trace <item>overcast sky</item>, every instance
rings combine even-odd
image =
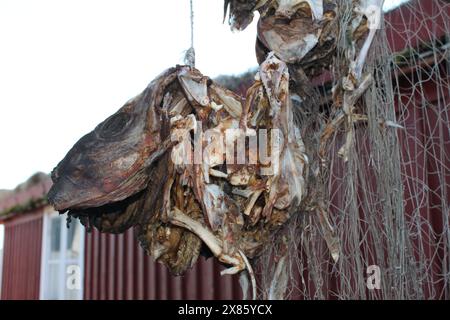
[[[182,63],[183,51],[189,47],[189,0],[38,0],[0,0],[0,190],[13,188],[37,171],[49,172],[81,136],[90,131],[100,122],[120,108],[128,99],[141,92],[152,79],[166,68]],[[197,55],[197,66],[204,74],[212,77],[222,74],[238,74],[256,65],[254,54],[255,23],[242,33],[231,33],[227,24],[222,24],[223,0],[194,0],[195,12],[195,43]],[[388,1],[388,6],[400,1]]]

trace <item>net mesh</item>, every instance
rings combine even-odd
[[[310,170],[319,174],[309,174],[309,195],[323,202],[324,212],[304,208],[287,223],[285,228],[275,235],[272,244],[256,262],[260,298],[347,299],[450,299],[450,256],[449,199],[450,171],[450,125],[449,44],[450,4],[446,1],[416,1],[408,2],[395,10],[384,14],[384,23],[371,47],[364,71],[373,75],[374,81],[355,106],[359,113],[368,116],[363,121],[339,127],[333,134],[326,148],[325,163],[316,156],[323,128],[333,120],[334,106],[323,108],[317,101],[329,101],[330,89],[325,82],[297,112],[296,118],[301,128],[312,164]],[[337,56],[333,62],[329,79],[342,79],[347,71],[345,26],[350,23],[352,8],[352,0],[339,0],[339,22],[342,30],[338,40]],[[337,263],[331,258],[329,246],[325,241],[324,216],[328,215],[340,254]],[[346,162],[337,154],[347,140],[348,130],[354,130]]]

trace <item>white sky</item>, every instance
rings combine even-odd
[[[100,122],[120,108],[128,99],[141,92],[152,79],[166,68],[182,63],[183,51],[189,47],[189,0],[23,0],[0,0],[0,189],[12,189],[37,171],[49,172],[81,136],[89,132]],[[256,28],[254,23],[242,33],[231,33],[227,24],[222,24],[223,0],[194,0],[195,12],[195,43],[197,58],[197,67],[206,75],[214,77],[220,74],[233,74],[240,73],[256,65],[254,50]],[[401,0],[386,1],[388,6]]]

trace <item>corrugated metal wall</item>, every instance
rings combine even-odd
[[[131,229],[124,234],[118,235],[102,234],[93,229],[92,233],[86,233],[85,250],[85,272],[84,299],[89,300],[106,300],[117,299],[121,300],[160,299],[241,299],[241,290],[236,277],[226,276],[220,277],[221,267],[212,259],[200,258],[197,264],[182,277],[172,277],[164,265],[153,262],[152,258],[148,257],[139,246]]]
[[[25,215],[5,222],[4,254],[1,299],[27,299],[39,299],[40,276],[42,233],[42,209],[37,212]]]

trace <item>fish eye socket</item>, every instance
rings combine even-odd
[[[119,112],[121,113],[114,114],[103,123],[99,131],[99,137],[107,139],[116,137],[123,133],[127,126],[130,121],[131,117],[129,113]]]
[[[79,168],[75,168],[73,171],[73,173],[72,173],[75,178],[80,178],[82,176],[83,172],[83,170]]]

